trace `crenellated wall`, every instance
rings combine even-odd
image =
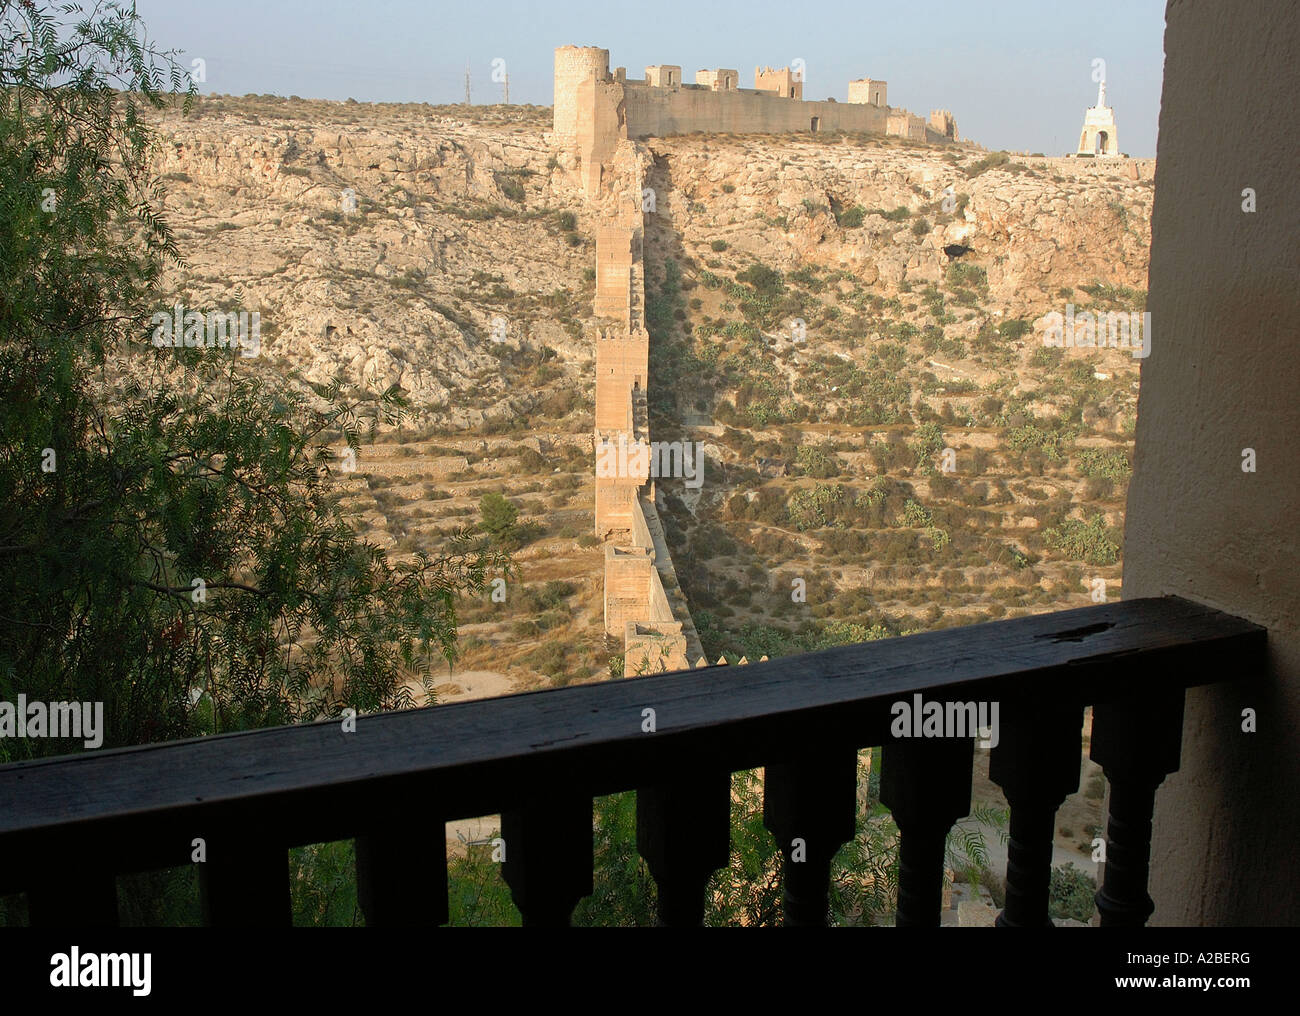
[[[582,168],[587,195],[597,207],[595,314],[612,323],[596,330],[594,523],[596,535],[605,541],[605,633],[624,640],[625,674],[685,669],[692,658],[702,661],[702,648],[677,583],[662,527],[653,504],[647,398],[649,383],[649,335],[643,325],[644,287],[642,185],[648,153],[634,142],[619,139],[598,162],[584,161]],[[596,96],[607,83],[583,78],[576,87],[580,94]],[[680,68],[652,68],[663,80],[680,77]]]
[[[874,106],[833,102],[792,100],[772,93],[750,89],[718,91],[700,85],[661,89],[630,81],[625,87],[626,132],[629,138],[658,137],[696,132],[780,133],[838,130],[881,133],[886,132],[886,108]]]
[[[930,143],[954,143],[959,138],[955,119],[946,109],[932,112],[929,120],[887,105],[887,82],[868,78],[848,82],[847,101],[803,101],[803,80],[789,68],[755,68],[755,88],[738,88],[738,72],[725,69],[697,71],[694,84],[685,83],[680,65],[656,65],[646,68],[644,80],[628,80],[622,68],[611,74],[607,49],[567,46],[556,49],[554,135],[556,144],[580,157],[585,194],[594,200],[604,184],[604,174],[614,172],[611,164],[621,141],[702,132],[759,133],[789,133],[839,130],[896,135]]]

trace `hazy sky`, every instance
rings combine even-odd
[[[1114,107],[1121,150],[1135,156],[1154,156],[1163,56],[1164,3],[1159,0],[902,0],[885,4],[861,0],[770,2],[766,0],[662,0],[650,6],[613,2],[486,0],[453,4],[429,0],[138,0],[138,8],[155,42],[207,62],[202,92],[294,94],[314,98],[443,103],[462,101],[468,63],[474,103],[501,102],[501,85],[492,83],[493,60],[505,60],[512,101],[551,105],[553,48],[563,44],[597,45],[611,50],[611,67],[624,66],[638,78],[649,63],[681,64],[687,82],[698,68],[730,67],[740,70],[742,87],[752,87],[755,65],[784,66],[799,58],[806,66],[805,98],[845,100],[849,79],[870,76],[888,81],[890,104],[925,116],[934,107],[953,111],[962,134],[990,148],[1058,153],[1075,149],[1085,108],[1097,100],[1091,61],[1105,59],[1108,103]]]

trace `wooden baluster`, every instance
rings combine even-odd
[[[568,927],[576,903],[593,892],[593,827],[592,798],[588,795],[530,795],[528,805],[502,814],[502,837],[506,843],[502,873],[526,926]]]
[[[385,823],[355,841],[358,901],[364,913],[368,927],[425,927],[445,924],[449,919],[448,901],[445,822],[424,805],[400,823]],[[419,858],[418,869],[412,874],[412,858]]]
[[[206,836],[206,860],[198,864],[204,925],[218,927],[280,927],[292,925],[292,905],[287,849],[277,843],[241,833]]]
[[[896,926],[901,927],[938,927],[941,922],[942,896],[947,835],[953,824],[970,812],[974,738],[902,738],[889,741],[882,748],[881,801],[888,807],[900,831],[900,861]]]
[[[1095,896],[1102,927],[1143,927],[1155,907],[1148,891],[1150,851],[1155,792],[1166,776],[1179,768],[1185,694],[1182,688],[1169,692],[1094,706],[1090,757],[1102,766],[1110,785],[1106,848],[1102,887]]]
[[[113,872],[87,866],[85,859],[64,858],[61,863],[44,865],[33,880],[32,887],[26,892],[30,926],[35,927],[57,927],[110,928],[119,926],[119,918],[116,880]]]
[[[660,925],[697,927],[703,924],[706,886],[713,872],[730,864],[731,773],[725,772],[703,772],[637,791],[637,847],[656,882],[658,893],[658,917]]]
[[[998,927],[1052,927],[1048,906],[1056,812],[1069,794],[1078,790],[1082,751],[1082,707],[1074,704],[1019,700],[1001,703],[998,744],[992,749],[989,777],[1002,788],[1011,808],[1005,907],[995,922]]]
[[[849,746],[832,750],[812,752],[795,762],[767,766],[764,775],[764,825],[773,833],[784,857],[784,925],[789,926],[825,926],[828,915],[830,863],[842,844],[854,838],[856,832],[858,759],[856,747]]]

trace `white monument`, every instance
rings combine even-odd
[[[1100,83],[1098,100],[1096,105],[1087,109],[1085,113],[1085,121],[1076,155],[1116,156],[1120,155],[1113,109],[1106,105],[1105,82],[1104,78]]]

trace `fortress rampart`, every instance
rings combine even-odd
[[[922,142],[953,143],[958,138],[955,118],[947,110],[932,110],[929,119],[887,105],[887,82],[866,78],[848,83],[848,101],[803,101],[803,80],[789,68],[755,68],[755,88],[739,88],[739,72],[725,68],[696,71],[694,84],[686,84],[680,65],[647,66],[643,80],[629,80],[624,67],[610,71],[608,49],[565,46],[555,50],[554,144],[578,157],[585,196],[597,207],[595,316],[607,322],[596,334],[596,412],[595,532],[605,543],[605,633],[623,639],[625,675],[705,665],[698,636],[677,582],[655,501],[648,421],[649,336],[645,328],[644,215],[643,182],[650,155],[638,139],[700,132],[789,133],[837,130],[895,135]]]
[[[650,473],[653,454],[648,425],[649,337],[642,320],[645,293],[642,195],[644,148],[623,139],[610,146],[601,162],[584,162],[588,193],[601,210],[596,232],[596,316],[606,321],[595,333],[595,366],[596,370],[594,532],[605,542],[604,619],[606,634],[624,640],[624,673],[632,674],[684,669],[694,660],[703,663],[703,650],[676,580],[663,529],[654,505],[655,487]],[[667,66],[654,69],[665,81],[680,81],[680,68]],[[579,137],[588,125],[579,117],[570,136]],[[590,79],[581,83],[578,92],[607,84]],[[564,65],[581,74],[584,61],[572,60]]]
[[[952,143],[958,140],[956,120],[948,110],[933,110],[928,119],[887,104],[887,82],[865,77],[848,83],[847,102],[803,100],[803,79],[789,68],[756,68],[754,88],[739,88],[739,73],[730,69],[697,70],[694,84],[686,84],[680,65],[647,66],[643,80],[629,79],[623,67],[610,72],[608,49],[568,46],[555,50],[554,78],[555,92],[553,129],[555,144],[581,157],[584,185],[589,198],[599,192],[601,167],[607,167],[620,141],[701,132],[762,133],[817,132],[831,130],[891,134],[929,143]]]

